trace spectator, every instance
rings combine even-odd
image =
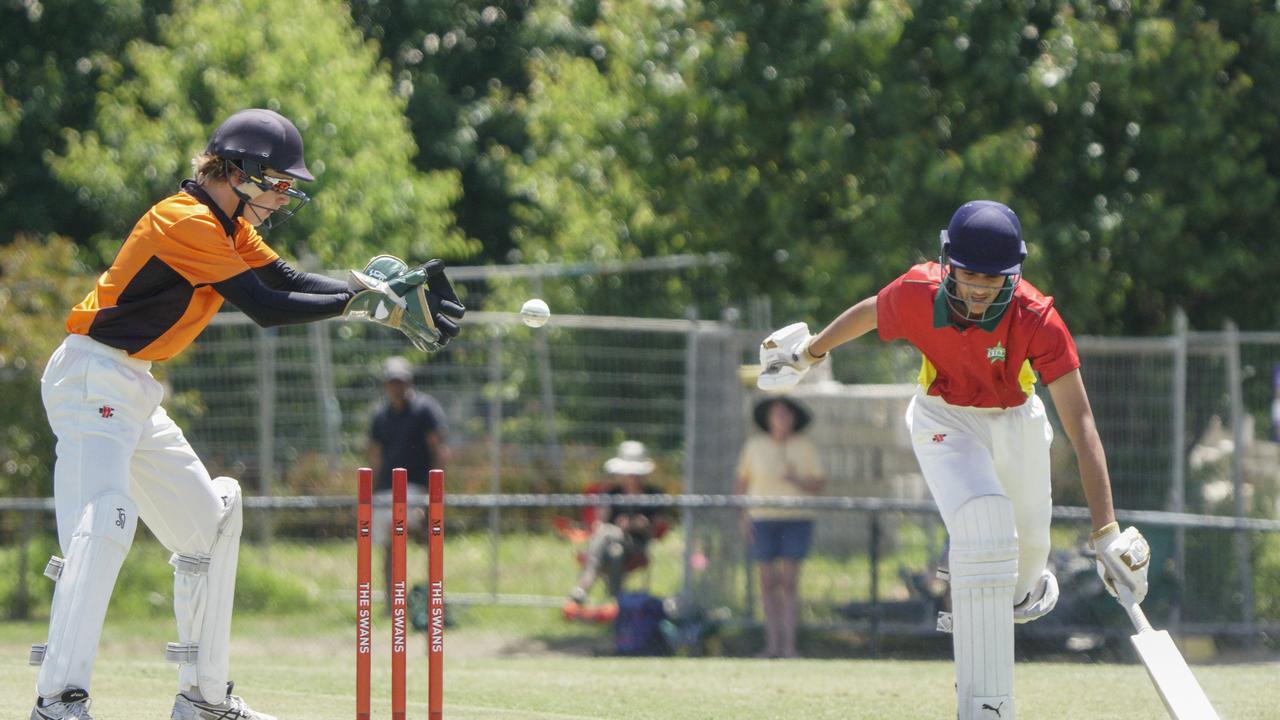
[[[623,577],[629,565],[646,558],[647,547],[661,521],[662,507],[634,505],[614,500],[595,514],[598,519],[592,527],[583,570],[577,583],[570,593],[570,603],[583,605],[592,586],[603,572],[611,599],[616,599],[621,591]],[[654,466],[643,443],[636,441],[624,441],[619,446],[617,455],[604,463],[604,469],[614,480],[602,493],[611,497],[662,494],[662,490],[644,482],[644,478],[653,472]]]
[[[368,446],[368,460],[375,478],[373,542],[383,548],[387,606],[388,613],[392,597],[391,540],[391,472],[393,468],[406,468],[408,476],[408,498],[412,507],[407,517],[406,530],[412,536],[425,528],[425,514],[421,506],[414,506],[414,501],[426,497],[429,469],[443,469],[451,454],[446,441],[446,425],[442,408],[432,395],[414,390],[412,366],[404,357],[392,356],[383,365],[385,398],[373,414]]]
[[[798,610],[797,580],[801,563],[809,552],[813,527],[812,511],[793,508],[757,507],[743,513],[743,532],[751,546],[751,556],[758,564],[760,587],[765,618],[765,647],[758,657],[797,658],[796,633]],[[738,463],[736,493],[752,497],[777,497],[819,494],[826,483],[816,447],[807,438],[799,436],[811,420],[810,413],[796,401],[783,397],[769,397],[758,403],[752,412],[755,422],[765,434],[752,436],[743,447]]]

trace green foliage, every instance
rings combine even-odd
[[[79,239],[93,232],[102,222],[93,208],[59,183],[47,163],[47,156],[62,149],[65,129],[84,129],[91,115],[99,78],[130,39],[154,37],[156,16],[169,8],[169,0],[98,0],[94,2],[39,2],[7,3],[0,7],[0,229],[0,244],[10,241],[15,233],[38,235],[55,233]]]
[[[1257,89],[1271,80],[1280,21],[1251,3],[1108,6],[1074,2],[1015,4],[861,2],[835,4],[816,1],[784,4],[601,4],[587,27],[594,62],[555,50],[533,56],[526,108],[530,147],[507,157],[515,185],[534,205],[522,213],[516,241],[532,257],[602,255],[611,257],[730,249],[741,263],[726,294],[769,293],[783,314],[824,320],[902,272],[908,263],[937,256],[937,231],[959,203],[976,196],[1009,202],[1022,216],[1032,249],[1031,280],[1057,295],[1077,331],[1146,333],[1166,330],[1172,308],[1183,304],[1198,321],[1213,325],[1229,314],[1252,326],[1268,326],[1278,313],[1263,274],[1279,250],[1250,241],[1276,225],[1276,182],[1266,158],[1274,155],[1275,93]],[[583,5],[552,2],[529,14],[531,29],[574,26]],[[1221,293],[1223,278],[1242,280],[1247,287]]]
[[[391,80],[375,51],[353,28],[345,7],[334,0],[312,0],[290,4],[285,23],[278,7],[263,0],[248,0],[228,6],[180,1],[160,22],[158,43],[130,42],[123,57],[103,72],[91,130],[67,133],[67,151],[50,159],[59,179],[85,197],[106,216],[104,258],[151,202],[172,192],[177,180],[187,174],[187,161],[203,148],[212,129],[233,111],[254,105],[278,110],[297,123],[307,145],[308,164],[318,181],[305,189],[317,199],[271,241],[291,254],[312,254],[325,266],[356,266],[378,251],[414,258],[461,256],[475,249],[453,227],[448,207],[459,191],[455,172],[419,173],[411,163],[416,151],[404,118],[404,101],[393,92]]]
[[[40,237],[20,236],[9,244],[0,246],[0,390],[7,401],[0,403],[0,494],[8,496],[44,496],[51,492],[53,437],[46,420],[40,393],[40,378],[49,357],[65,335],[63,323],[67,313],[87,293],[89,273],[77,260],[75,246],[67,239],[57,236]]]
[[[756,293],[771,295],[778,317],[821,321],[887,282],[912,262],[937,255],[937,231],[960,201],[981,196],[1007,201],[1022,215],[1031,247],[1029,278],[1056,297],[1076,332],[1148,334],[1168,331],[1173,307],[1184,306],[1196,327],[1216,327],[1231,316],[1245,329],[1272,327],[1280,316],[1268,282],[1280,245],[1263,241],[1280,222],[1276,166],[1280,157],[1280,10],[1254,0],[1201,3],[1096,3],[1073,0],[1009,3],[804,0],[792,3],[603,3],[586,0],[392,0],[308,0],[290,5],[287,20],[263,0],[220,5],[132,0],[115,3],[18,3],[0,10],[0,228],[67,235],[107,259],[140,211],[171,190],[214,125],[233,110],[256,104],[280,109],[299,122],[309,145],[317,202],[272,241],[328,265],[355,265],[377,248],[414,258],[478,253],[487,261],[608,259],[727,250],[734,268],[660,281],[608,278],[546,291],[556,309],[673,316],[693,302],[705,317]]]
[[[505,262],[512,247],[512,198],[503,166],[486,152],[497,146],[519,153],[524,147],[524,121],[509,98],[524,91],[528,81],[525,66],[533,45],[521,32],[528,2],[524,0],[488,0],[465,2],[454,0],[399,1],[357,0],[351,3],[351,14],[367,38],[376,40],[396,82],[397,92],[407,97],[406,117],[420,151],[415,164],[423,170],[454,169],[460,172],[462,191],[451,207],[465,235],[480,240],[482,259]]]

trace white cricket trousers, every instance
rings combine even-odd
[[[1003,495],[1012,503],[1018,546],[1018,577],[1015,587],[1015,603],[1031,591],[1045,568],[1050,548],[1051,494],[1049,450],[1054,434],[1042,401],[1033,395],[1020,407],[1004,409],[953,406],[920,390],[910,403],[905,418],[912,438],[913,448],[927,484],[949,531],[955,539],[954,522],[959,509],[973,499],[988,495]]]
[[[1018,408],[992,409],[958,407],[919,391],[910,404],[906,417],[915,453],[950,536],[949,557],[958,720],[985,720],[992,717],[1016,720],[1017,711],[1013,690],[1014,641],[1013,607],[1031,591],[1044,570],[1048,555],[1051,506],[1049,450],[1053,434],[1042,403],[1034,395]]]
[[[135,505],[138,516],[169,551],[189,555],[207,554],[216,540],[224,507],[207,471],[180,430],[160,405],[164,388],[149,374],[150,364],[82,335],[71,334],[53,354],[42,377],[42,395],[48,418],[57,440],[54,488],[59,540],[64,558],[71,555],[72,541],[86,509],[101,496],[120,498],[118,505]],[[72,686],[88,690],[107,601],[113,591],[115,573],[88,572],[74,576],[76,597],[96,611],[51,618],[50,641],[37,684],[37,692],[47,697]],[[132,536],[120,541],[126,553]]]

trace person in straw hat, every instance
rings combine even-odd
[[[753,507],[743,514],[743,533],[750,545],[752,558],[758,563],[761,596],[765,619],[765,647],[758,656],[768,658],[797,658],[796,635],[798,608],[798,576],[801,564],[810,549],[813,527],[812,511],[799,508]],[[752,497],[776,497],[817,495],[823,490],[825,480],[817,449],[807,438],[799,435],[812,420],[809,411],[798,402],[786,397],[768,397],[754,405],[753,419],[763,433],[750,437],[741,452],[738,464],[736,493]]]
[[[643,443],[631,440],[620,443],[616,456],[604,462],[604,469],[615,481],[603,494],[611,496],[611,501],[599,510],[588,544],[583,570],[569,596],[572,604],[583,605],[593,584],[603,575],[610,598],[615,598],[621,593],[623,577],[629,564],[645,557],[648,543],[653,536],[655,525],[663,509],[659,507],[627,504],[625,500],[616,500],[617,496],[629,496],[662,494],[662,490],[643,481],[655,468]]]

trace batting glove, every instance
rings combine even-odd
[[[774,390],[794,386],[811,367],[823,361],[827,355],[815,356],[808,349],[812,339],[806,323],[798,322],[775,331],[763,340],[760,347],[760,362],[761,370],[757,380],[757,386],[764,390]]]
[[[1136,603],[1141,603],[1148,591],[1147,577],[1150,558],[1150,549],[1148,543],[1138,530],[1132,526],[1121,532],[1116,522],[1112,522],[1091,534],[1090,545],[1097,555],[1097,571],[1108,591],[1114,597],[1119,597],[1116,588],[1117,582],[1127,587]]]

